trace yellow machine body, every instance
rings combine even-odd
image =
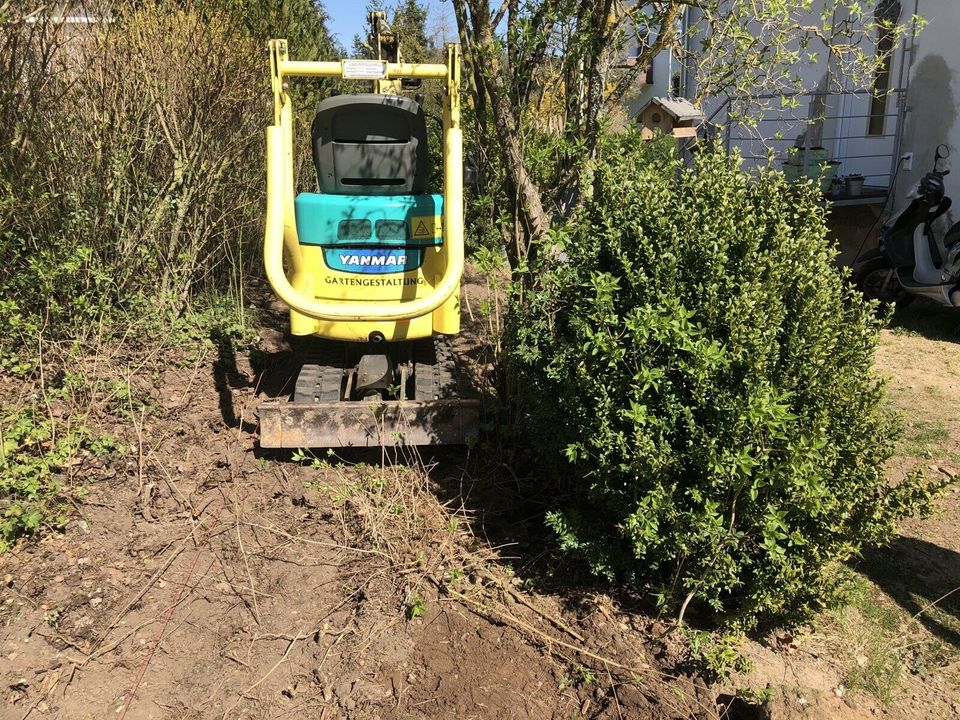
[[[372,305],[379,304],[401,306],[410,300],[427,298],[435,292],[448,261],[444,246],[426,249],[423,265],[415,271],[367,276],[339,271],[326,266],[321,247],[300,246],[304,271],[312,280],[314,297],[320,301],[347,304],[361,297]],[[373,334],[379,333],[388,342],[428,338],[435,334],[457,334],[460,328],[459,285],[449,298],[434,311],[408,319],[396,320],[362,320],[348,321],[317,318],[294,310],[290,310],[290,328],[293,336],[315,335],[329,339],[347,341],[366,341]]]
[[[275,292],[290,308],[291,334],[352,342],[368,342],[372,337],[390,342],[428,338],[436,334],[457,334],[460,326],[460,283],[464,262],[463,213],[463,143],[460,125],[460,53],[458,44],[446,47],[446,64],[414,64],[376,60],[346,60],[339,62],[306,62],[289,60],[286,40],[270,41],[272,84],[275,108],[274,122],[267,130],[267,218],[264,251],[266,274]],[[399,272],[365,275],[331,267],[323,247],[302,242],[298,228],[294,181],[292,105],[287,83],[300,76],[372,80],[378,93],[396,91],[404,77],[444,81],[442,214],[411,217],[411,234],[416,237],[424,221],[438,244],[423,247],[420,266]]]
[[[288,398],[271,398],[258,405],[261,448],[279,448],[470,444],[479,430],[480,400],[462,394],[455,359],[446,338],[460,329],[460,285],[464,264],[463,209],[463,140],[460,125],[460,51],[458,45],[447,45],[445,63],[413,64],[401,62],[398,37],[380,12],[370,14],[376,58],[330,62],[290,61],[284,39],[269,42],[275,119],[267,130],[267,205],[264,253],[265,271],[272,288],[290,310],[290,334],[306,338],[295,345],[303,361]],[[320,77],[371,81],[372,92],[327,96],[318,105],[311,134],[318,189],[294,187],[293,111],[289,85],[294,79]],[[420,98],[405,97],[401,91],[424,80],[443,81],[442,154],[443,188],[431,188],[427,118]]]

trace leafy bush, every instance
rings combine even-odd
[[[259,270],[263,223],[264,129],[270,120],[266,38],[289,37],[294,55],[328,60],[336,54],[321,6],[309,0],[151,0],[110,2],[111,23],[65,25],[61,12],[40,2],[13,4],[0,2],[0,323],[12,331],[0,339],[0,369],[22,369],[30,364],[23,347],[32,347],[39,332],[49,339],[71,338],[117,313],[135,308],[164,315],[184,313],[198,296],[242,294],[242,275]],[[298,121],[303,126],[317,88],[310,88],[300,99]]]
[[[69,467],[78,463],[78,455],[103,457],[117,450],[116,442],[109,436],[96,436],[78,417],[58,422],[27,407],[12,409],[0,407],[0,552],[6,551],[18,536],[35,532],[43,526],[60,527],[69,517],[68,497],[83,495],[83,487],[66,487]]]
[[[884,412],[882,383],[870,372],[882,318],[849,285],[825,237],[824,211],[813,187],[790,187],[778,172],[744,173],[736,158],[703,152],[692,170],[659,147],[631,133],[608,140],[597,170],[594,196],[566,226],[552,233],[530,275],[531,285],[511,308],[513,361],[520,378],[520,413],[533,444],[561,476],[555,508],[548,518],[563,547],[586,558],[594,572],[650,589],[664,607],[684,612],[691,600],[741,627],[805,616],[828,600],[832,567],[855,554],[862,545],[889,539],[897,519],[926,508],[935,489],[917,474],[892,487],[882,473],[897,436],[895,421]]]

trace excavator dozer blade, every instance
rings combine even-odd
[[[332,402],[299,402],[274,400],[261,403],[258,408],[261,447],[269,449],[290,448],[321,448],[436,445],[470,445],[476,440],[480,418],[480,401],[476,399],[434,399],[421,401],[415,400]]]

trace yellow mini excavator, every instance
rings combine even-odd
[[[274,123],[267,130],[267,211],[264,257],[267,278],[276,294],[290,309],[290,329],[304,358],[291,398],[262,402],[258,408],[261,447],[280,448],[455,444],[468,443],[476,433],[480,401],[460,396],[449,338],[460,330],[460,283],[464,262],[463,213],[463,147],[460,123],[460,48],[452,43],[445,48],[445,64],[407,64],[400,57],[399,39],[379,12],[370,14],[376,59],[347,59],[337,62],[290,61],[285,40],[270,41],[270,63],[275,110]],[[317,175],[317,191],[295,193],[292,114],[288,84],[297,77],[370,81],[372,93],[332,95],[320,101],[312,127],[312,152]],[[442,153],[443,193],[429,187],[430,150],[422,95],[408,96],[423,80],[443,81]]]

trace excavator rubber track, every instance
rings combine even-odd
[[[350,348],[341,343],[318,340],[305,355],[291,400],[270,400],[259,405],[260,447],[268,449],[293,448],[323,448],[471,444],[476,439],[480,417],[480,399],[463,396],[454,354],[446,336],[408,342],[398,349],[398,372],[401,378],[396,393],[400,399],[365,398],[345,399],[350,390],[353,365]]]

